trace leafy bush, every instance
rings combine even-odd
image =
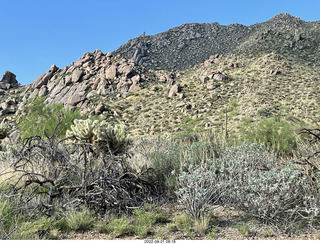
[[[58,117],[63,115],[63,119],[58,131],[57,135],[60,137],[64,137],[66,132],[70,127],[74,119],[79,119],[83,118],[78,110],[74,111],[63,107],[63,104],[46,104],[44,98],[37,97],[29,103],[27,107],[28,109],[27,115],[18,117],[18,127],[21,134],[21,139],[27,138],[31,136],[36,135],[43,137],[52,134],[57,124]]]
[[[272,117],[263,119],[258,122],[253,124],[247,121],[244,122],[240,130],[240,140],[243,140],[249,143],[256,143],[264,146],[270,149],[279,154],[284,154],[291,155],[296,148],[299,140],[298,136],[294,129],[288,121],[283,120],[278,117]]]

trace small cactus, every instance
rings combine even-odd
[[[1,140],[7,137],[9,132],[9,127],[7,123],[3,121],[2,121],[0,125],[0,140]]]
[[[85,120],[81,120],[77,119],[71,127],[71,129],[66,132],[67,137],[72,137],[73,135],[76,139],[85,141],[99,146],[102,150],[107,151],[110,149],[114,153],[120,153],[124,152],[126,147],[131,141],[126,131],[126,126],[118,124],[114,126],[111,125],[105,121],[100,122],[96,120],[93,121],[89,119]]]
[[[73,125],[71,125],[71,130],[67,130],[66,132],[66,136],[69,137],[76,137],[77,139],[85,141],[89,143],[95,143],[93,142],[97,139],[96,138],[94,130],[95,129],[98,127],[99,123],[100,122],[96,120],[94,121],[87,119],[88,120],[75,119]]]

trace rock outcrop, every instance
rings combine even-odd
[[[11,71],[6,71],[3,76],[1,80],[0,81],[0,89],[7,90],[11,88],[19,86],[18,85],[18,81],[16,79],[16,75],[10,72]]]
[[[82,108],[90,104],[92,96],[99,95],[103,96],[115,92],[125,93],[139,91],[141,88],[140,84],[149,80],[145,74],[145,68],[135,64],[132,60],[128,60],[119,56],[114,56],[110,53],[103,54],[99,49],[91,53],[85,53],[82,58],[61,70],[54,65],[44,74],[39,76],[31,85],[26,86],[26,90],[22,94],[25,100],[39,96],[48,96],[47,101],[51,102],[62,103],[66,106],[70,107],[75,106]],[[96,112],[101,113],[103,108],[99,108]]]

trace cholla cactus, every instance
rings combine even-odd
[[[66,136],[68,137],[72,137],[73,136],[80,140],[83,140],[89,143],[95,143],[93,142],[97,139],[94,131],[99,125],[99,121],[95,120],[96,121],[89,120],[91,119],[83,120],[77,119],[75,120],[74,121],[74,125],[71,125],[71,130],[67,130],[66,132]]]
[[[65,133],[69,137],[75,136],[76,138],[99,146],[102,150],[107,151],[110,149],[113,153],[120,153],[124,152],[126,146],[131,143],[131,141],[126,131],[126,126],[118,124],[114,126],[111,125],[105,121],[100,122],[97,120],[93,121],[89,119],[85,120],[75,120],[73,125],[71,126],[71,130],[69,130]]]
[[[7,137],[9,132],[9,127],[7,123],[3,121],[2,121],[0,125],[0,138],[1,140]]]

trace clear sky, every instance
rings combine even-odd
[[[185,23],[205,23],[217,22],[224,25],[235,23],[249,25],[265,21],[280,13],[289,13],[306,21],[320,20],[320,0],[165,0],[161,1],[145,0],[4,0],[0,0],[0,80],[4,71],[9,70],[17,75],[17,80],[22,84],[32,83],[36,77],[46,72],[52,64],[56,64],[60,69],[77,60],[86,52],[93,52],[96,48],[104,52],[112,52],[128,40],[140,35],[144,32],[148,35],[156,34]]]

